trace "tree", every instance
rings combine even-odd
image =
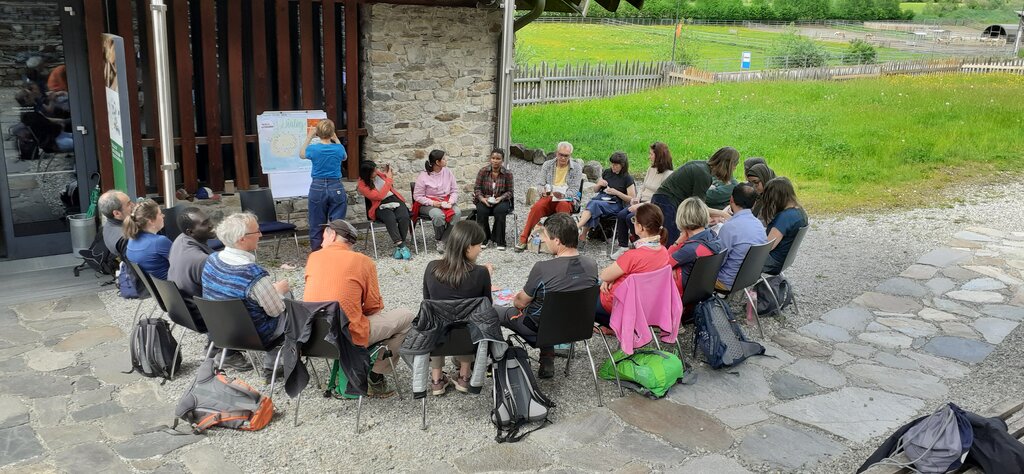
[[[853,65],[854,64],[873,64],[877,63],[877,52],[871,44],[865,41],[858,39],[851,40],[849,46],[842,59],[843,64]]]
[[[824,48],[808,38],[792,32],[788,32],[770,46],[767,52],[768,56],[766,63],[768,68],[795,68],[818,67],[826,65],[829,57],[829,53]]]

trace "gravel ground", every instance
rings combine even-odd
[[[318,470],[328,466],[352,466],[358,459],[358,470],[452,470],[452,460],[493,442],[494,430],[488,419],[491,383],[487,382],[481,395],[473,396],[450,392],[442,398],[431,397],[428,402],[429,431],[420,431],[419,403],[411,401],[407,390],[404,399],[364,400],[362,416],[363,434],[353,435],[356,402],[319,398],[314,390],[306,390],[298,428],[292,425],[295,401],[279,394],[275,399],[279,413],[275,421],[260,433],[258,440],[248,433],[220,430],[209,435],[230,461],[245,471],[262,471],[273,465],[297,471]],[[928,209],[835,217],[812,216],[812,229],[802,247],[800,257],[788,273],[797,293],[802,315],[764,321],[766,337],[783,327],[797,328],[904,270],[926,252],[948,242],[952,234],[972,224],[982,224],[1004,230],[1024,231],[1024,209],[1019,198],[1024,192],[1024,184],[1016,183],[971,190],[971,201],[963,201],[964,190],[954,188],[943,201],[956,203]],[[1006,370],[1022,366],[1022,356],[1017,349],[1024,338],[1024,331],[1017,329],[972,375],[951,386],[951,400],[977,411],[1005,397],[1018,396],[1024,381],[1022,370]],[[423,268],[438,254],[427,251],[407,263],[384,256],[377,260],[382,292],[388,307],[419,308]],[[588,364],[576,358],[568,382],[561,376],[540,382],[543,390],[558,403],[552,420],[570,417],[596,406]],[[489,249],[481,253],[480,262],[495,265],[494,283],[507,287],[520,288],[533,263],[549,256]],[[302,295],[302,269],[282,270],[278,263],[302,264],[306,249],[296,256],[294,245],[283,243],[279,260],[264,259],[274,265],[277,278],[289,278],[297,297]],[[119,299],[111,290],[101,294],[115,322],[127,331],[136,304]],[[852,472],[872,449],[863,448],[820,468],[818,472]],[[182,342],[186,375],[200,362],[202,340],[193,336]],[[517,196],[524,196],[526,184],[537,181],[540,166],[515,164]],[[174,403],[191,381],[187,375],[164,385],[160,391],[166,402]],[[592,244],[584,253],[596,257],[601,268],[609,262],[601,245]],[[404,387],[408,387],[409,370],[403,367],[398,370]],[[613,384],[601,382],[607,400],[612,396]],[[525,219],[526,205],[518,206],[520,225]],[[598,345],[593,347],[598,365],[602,360]],[[250,373],[242,376],[252,382],[257,378]]]

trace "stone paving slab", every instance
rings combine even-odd
[[[974,340],[957,337],[942,336],[934,338],[924,346],[923,350],[932,354],[950,358],[969,363],[979,363],[995,349],[992,345]]]
[[[725,456],[718,454],[713,454],[697,458],[689,461],[679,468],[670,470],[665,472],[672,473],[703,473],[726,474],[749,474],[750,472],[734,460]]]
[[[770,411],[804,424],[814,426],[855,442],[862,443],[874,437],[890,432],[914,416],[924,406],[924,402],[915,398],[893,394],[879,390],[854,387],[847,387],[837,391],[792,401],[772,407]]]
[[[739,453],[741,457],[752,462],[767,462],[771,467],[786,470],[805,469],[829,460],[848,450],[844,446],[825,436],[803,429],[791,426],[770,424],[761,427],[747,435],[740,444]]]
[[[734,406],[761,402],[769,399],[771,390],[765,378],[763,369],[753,364],[741,364],[729,373],[711,370],[705,365],[699,366],[696,370],[698,383],[691,385],[677,385],[671,388],[668,394],[668,399],[678,403],[685,404],[703,410],[712,410]]]
[[[664,400],[656,401],[635,395],[630,395],[610,402],[609,407],[626,423],[658,436],[675,447],[689,451],[700,449],[711,451],[721,451],[727,449],[733,444],[734,440],[722,423],[707,413],[692,407]],[[685,419],[685,424],[679,421]]]

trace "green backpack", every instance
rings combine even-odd
[[[351,395],[346,393],[346,388],[348,383],[348,379],[341,367],[340,361],[334,360],[331,372],[330,380],[327,388],[324,393],[324,398],[353,399],[358,399],[359,395]],[[376,361],[378,353],[374,353],[370,360],[370,367]]]
[[[605,360],[599,370],[598,375],[605,380],[615,380],[615,369],[623,385],[639,393],[656,399],[664,396],[670,388],[682,379],[684,375],[684,364],[675,354],[661,350],[639,349],[631,355],[626,355],[621,349],[612,354],[615,361],[614,366],[611,359]]]

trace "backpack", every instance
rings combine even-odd
[[[495,439],[498,443],[516,442],[524,438],[531,432],[544,427],[549,422],[548,417],[549,411],[556,404],[541,392],[530,365],[526,349],[510,346],[501,359],[493,362],[491,366],[493,382],[493,408],[491,412],[491,422],[496,426],[497,432]],[[541,425],[524,433],[518,432],[526,423],[540,421]]]
[[[13,137],[16,143],[20,160],[30,160],[38,158],[37,152],[38,144],[29,127],[22,123],[18,123],[11,126],[8,131],[9,137]]]
[[[139,320],[132,332],[130,340],[130,353],[132,368],[128,373],[137,372],[147,377],[163,377],[165,382],[169,380],[175,368],[180,367],[182,359],[179,351],[177,342],[171,333],[168,322],[161,318],[145,318]]]
[[[615,380],[615,372],[618,371],[618,377],[623,385],[643,395],[656,399],[663,397],[672,386],[681,381],[684,374],[684,364],[675,354],[661,350],[643,349],[638,349],[631,355],[626,355],[621,349],[613,353],[614,365],[611,359],[606,359],[598,371],[598,375],[605,380]]]
[[[764,346],[756,342],[749,341],[746,337],[723,300],[713,296],[698,303],[694,312],[695,318],[694,343],[694,357],[700,348],[706,362],[714,369],[733,366],[754,355],[762,355],[766,352]]]
[[[117,273],[118,265],[117,257],[109,251],[105,244],[102,232],[98,232],[89,248],[78,251],[84,262],[73,269],[75,277],[78,277],[81,270],[87,267],[91,268],[98,274],[113,276]]]
[[[947,403],[930,415],[919,420],[901,436],[889,457],[881,460],[874,465],[886,465],[904,468],[911,468],[914,472],[931,473],[942,473],[956,471],[961,467],[973,443],[974,437],[973,427],[963,410],[953,403]],[[897,455],[902,452],[909,461],[897,460]]]
[[[764,280],[759,281],[755,286],[756,294],[756,308],[759,316],[765,316],[775,312],[775,300],[764,282],[771,286],[771,290],[781,306],[777,311],[781,313],[788,305],[793,304],[794,298],[790,284],[787,279],[779,275],[774,276],[769,276]]]
[[[239,379],[231,379],[225,376],[223,371],[214,369],[214,359],[208,358],[198,368],[195,380],[179,401],[175,411],[174,429],[180,418],[191,425],[195,434],[200,434],[210,427],[216,426],[247,431],[258,431],[269,423],[274,413],[274,406],[272,400]]]
[[[119,291],[119,296],[126,299],[140,299],[145,297],[146,293],[140,278],[126,261],[122,260],[120,267],[117,273],[116,284]]]

